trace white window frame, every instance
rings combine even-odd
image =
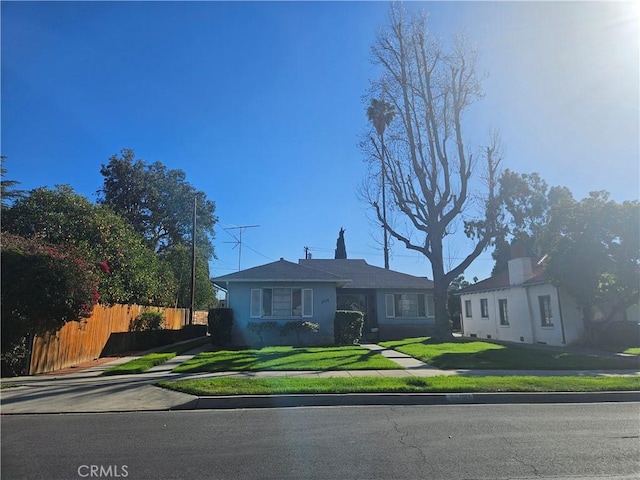
[[[250,318],[262,318],[262,289],[251,289],[250,306]]]
[[[551,300],[551,295],[539,295],[538,300],[541,322],[541,327],[548,328],[554,328],[554,320],[552,307]]]
[[[465,314],[465,318],[472,318],[472,300],[465,300],[464,302]]]
[[[486,319],[490,318],[489,317],[488,298],[481,298],[480,301],[481,318]]]
[[[250,304],[250,318],[312,318],[314,309],[313,304],[313,289],[309,288],[293,287],[262,287],[264,288],[251,289]],[[289,315],[274,315],[274,290],[288,290],[289,304]],[[292,302],[294,290],[300,290],[300,303],[301,301],[300,315],[293,315],[293,307]],[[271,291],[271,315],[265,315],[263,311],[263,304],[265,297],[264,293],[266,289]]]
[[[500,326],[505,327],[509,327],[508,304],[508,299],[498,299],[498,303],[499,315]]]
[[[302,290],[302,318],[312,318],[314,310],[313,295],[313,289],[307,288]]]

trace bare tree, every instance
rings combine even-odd
[[[469,106],[483,95],[476,70],[476,52],[469,48],[462,37],[454,37],[449,52],[428,33],[426,14],[408,14],[403,7],[394,4],[390,9],[390,24],[380,32],[372,49],[373,62],[382,69],[381,77],[373,83],[372,96],[389,102],[396,115],[388,127],[382,175],[388,182],[395,219],[387,218],[378,200],[380,192],[377,182],[365,182],[365,199],[374,209],[377,218],[391,236],[404,244],[407,248],[424,254],[431,263],[432,269],[437,338],[446,339],[451,337],[447,311],[447,290],[450,282],[460,275],[495,237],[498,226],[497,178],[501,155],[495,134],[479,157],[484,157],[485,166],[477,172],[477,156],[465,145],[463,135],[463,117]],[[463,224],[464,232],[472,243],[471,251],[450,268],[445,269],[444,239],[455,232]],[[370,145],[376,137],[369,135],[370,144],[362,148],[369,155],[379,147]]]

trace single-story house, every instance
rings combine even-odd
[[[542,262],[534,262],[530,257],[521,257],[509,260],[507,270],[462,289],[457,294],[461,300],[461,320],[463,336],[472,338],[495,339],[504,341],[563,346],[569,345],[581,339],[584,332],[584,327],[581,313],[572,297],[562,289],[555,286],[547,279]]]
[[[234,322],[231,341],[235,345],[252,345],[258,340],[249,327],[250,323],[273,322],[280,324],[296,320],[313,322],[319,325],[319,332],[306,336],[305,343],[324,344],[333,344],[333,323],[336,310],[361,310],[365,315],[363,340],[381,340],[426,335],[435,324],[433,300],[433,282],[427,279],[368,265],[365,260],[339,259],[305,259],[295,263],[281,259],[275,262],[215,278],[214,283],[227,292],[226,305],[234,311]],[[269,342],[295,344],[295,337],[271,338]]]

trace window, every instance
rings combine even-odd
[[[489,318],[488,303],[488,299],[484,298],[480,299],[481,313],[481,317],[484,318]]]
[[[386,314],[387,318],[407,317],[410,318],[421,318],[434,316],[434,311],[433,296],[429,295],[409,293],[411,294],[387,294],[385,298],[386,302]]]
[[[302,314],[303,317],[313,317],[313,289],[302,289],[302,298],[303,302],[302,303],[303,307]]]
[[[465,300],[465,317],[467,318],[471,318],[472,316],[472,304],[471,300]]]
[[[261,301],[261,290],[257,289],[251,289],[251,309],[250,314],[251,318],[261,318],[261,311],[260,307]]]
[[[274,317],[313,317],[313,289],[289,288],[263,288],[263,289],[251,289],[251,305],[250,314],[251,318]]]
[[[500,325],[503,326],[509,326],[508,311],[507,303],[507,299],[499,299],[498,301],[499,305],[499,309]]]
[[[540,309],[541,325],[544,327],[554,327],[554,321],[551,306],[551,295],[538,296]]]

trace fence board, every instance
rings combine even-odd
[[[181,309],[150,307],[135,305],[115,305],[108,307],[96,305],[90,317],[82,322],[70,322],[53,335],[39,336],[34,337],[30,366],[30,374],[36,374],[49,372],[65,368],[98,358],[112,333],[129,331],[130,322],[145,310],[163,311],[165,316],[164,329],[178,330],[189,323],[189,309]],[[207,324],[207,312],[194,312],[194,324]]]

